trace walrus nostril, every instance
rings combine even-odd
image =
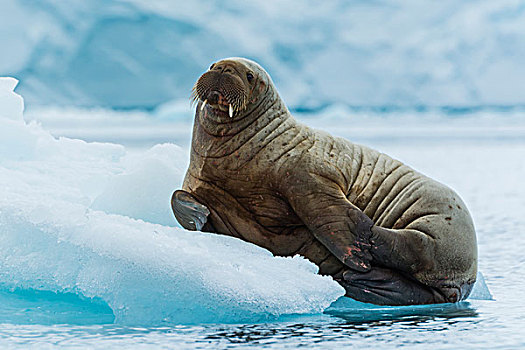
[[[208,102],[212,104],[217,104],[219,100],[220,96],[220,93],[217,91],[211,91],[208,97]]]

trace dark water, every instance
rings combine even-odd
[[[346,348],[350,346],[396,348],[401,346],[443,348],[518,348],[524,344],[520,333],[521,327],[516,324],[505,324],[503,319],[507,318],[497,307],[498,303],[489,301],[473,301],[453,305],[431,306],[404,309],[390,308],[375,312],[371,311],[357,314],[321,315],[297,318],[273,323],[229,325],[174,326],[157,328],[124,327],[113,325],[72,326],[66,325],[49,326],[37,325],[15,325],[5,324],[0,326],[0,338],[4,346],[23,348],[27,346],[42,347],[51,345],[69,348],[104,348],[122,346],[165,348],[235,348],[253,347],[258,348],[293,348],[297,347],[316,348]]]

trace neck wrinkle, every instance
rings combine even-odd
[[[246,144],[254,141],[263,136],[262,131],[267,128],[272,130],[282,125],[291,115],[278,96],[274,99],[267,99],[258,105],[251,111],[247,113],[245,117],[227,124],[221,124],[209,119],[204,119],[204,114],[197,109],[193,133],[192,144],[193,152],[204,158],[221,158],[232,154]],[[256,152],[256,146],[249,151]]]

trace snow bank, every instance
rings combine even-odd
[[[455,0],[355,1],[310,1],[298,0],[282,2],[232,0],[227,3],[214,1],[116,0],[51,0],[29,1],[3,0],[0,5],[0,47],[11,54],[0,57],[0,74],[16,75],[22,79],[21,91],[30,105],[51,104],[118,107],[153,107],[173,98],[188,99],[193,82],[213,61],[221,57],[246,56],[260,61],[272,75],[286,102],[292,107],[317,106],[335,102],[361,106],[424,105],[524,105],[525,68],[522,63],[525,52],[525,10],[522,2],[514,0],[476,0],[459,2]]]
[[[12,92],[16,81],[2,78],[0,84],[0,133],[2,139],[0,165],[0,285],[3,290],[37,290],[72,293],[102,300],[110,306],[118,323],[133,324],[224,322],[245,322],[271,319],[288,314],[320,313],[345,292],[332,278],[316,275],[317,267],[301,257],[275,258],[266,250],[230,237],[186,231],[175,227],[169,208],[169,200],[172,190],[178,187],[186,164],[184,152],[178,147],[170,144],[158,145],[145,152],[129,152],[120,145],[96,143],[64,138],[56,139],[35,123],[27,125],[22,121],[21,98]]]

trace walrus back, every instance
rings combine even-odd
[[[406,229],[417,230],[432,238],[435,243],[435,270],[445,277],[465,282],[474,280],[477,272],[477,258],[476,237],[473,222],[466,206],[457,193],[448,187],[420,173],[398,161],[384,154],[364,146],[354,144],[342,139],[337,141],[347,143],[342,147],[347,149],[353,158],[357,157],[359,161],[351,163],[359,165],[348,170],[348,177],[351,181],[347,189],[347,198],[373,220],[376,225],[389,229],[400,230]],[[429,276],[428,279],[433,279],[437,276]]]
[[[368,147],[352,143],[342,138],[337,138],[323,132],[307,128],[315,140],[315,146],[309,150],[311,157],[317,160],[318,170],[325,176],[329,172],[333,180],[345,193],[349,201],[363,211],[376,225],[387,229],[400,230],[416,230],[431,238],[434,245],[434,267],[431,269],[439,275],[415,276],[422,281],[450,278],[462,282],[475,281],[477,269],[477,248],[474,226],[469,212],[458,194],[448,187],[418,172],[399,161]],[[433,272],[425,271],[426,275]]]

